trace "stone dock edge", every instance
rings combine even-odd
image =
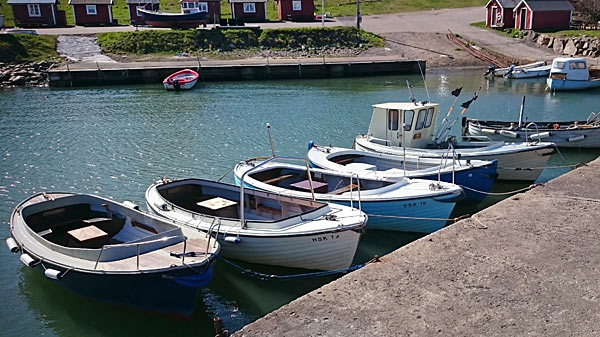
[[[425,72],[426,64],[425,60],[411,60],[381,57],[377,58],[371,57],[367,58],[352,57],[348,58],[267,59],[216,61],[141,62],[123,63],[109,63],[81,62],[63,65],[57,68],[51,69],[48,74],[49,86],[60,87],[70,87],[124,84],[161,83],[169,75],[177,71],[187,68],[195,70],[200,74],[199,82],[242,80],[294,79],[313,78],[322,78],[391,75],[420,74]]]
[[[474,215],[411,243],[383,257],[381,262],[370,264],[299,298],[241,329],[234,336],[515,336],[587,336],[600,335],[598,308],[600,304],[600,246],[597,241],[600,234],[600,200],[598,188],[600,184],[600,158],[585,166],[574,170],[530,191],[510,197]]]

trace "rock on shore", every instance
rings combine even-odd
[[[55,65],[55,62],[43,61],[38,62],[14,63],[4,64],[6,63],[0,63],[0,87],[4,88],[20,86],[38,87],[48,85],[48,78],[47,71]]]
[[[596,38],[584,36],[578,37],[558,37],[542,34],[537,37],[536,41],[538,45],[551,48],[556,52],[564,55],[575,56],[596,57],[600,56],[600,38]]]

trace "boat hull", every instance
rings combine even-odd
[[[171,28],[194,28],[199,26],[205,22],[206,12],[187,13],[164,13],[142,9],[138,9],[144,22],[148,25],[156,27]]]
[[[513,79],[527,78],[546,77],[550,74],[551,66],[545,66],[543,67],[535,68],[518,70],[513,72],[506,75],[504,76],[507,78],[515,78]]]
[[[581,81],[575,80],[568,80],[548,78],[546,81],[547,85],[550,90],[557,91],[583,90],[587,89],[600,88],[600,79],[596,80]]]
[[[499,180],[524,181],[535,181],[540,174],[549,158],[555,151],[554,145],[550,144],[545,146],[533,146],[516,151],[491,151],[487,152],[483,151],[463,151],[459,148],[455,150],[462,160],[474,159],[477,160],[497,160],[498,165],[497,172]],[[355,138],[354,147],[357,150],[391,154],[400,156],[404,154],[403,148],[397,148],[371,143],[362,136]],[[446,154],[447,150],[431,149],[422,149],[406,148],[406,155],[417,156],[428,158],[438,158]]]

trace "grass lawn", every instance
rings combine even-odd
[[[559,31],[552,32],[549,34],[556,35],[570,37],[576,37],[580,36],[585,35],[589,37],[600,37],[600,30],[561,30]]]
[[[570,37],[577,37],[585,35],[589,37],[600,37],[600,30],[559,30],[557,31],[536,31],[537,33],[544,34],[561,36]],[[512,28],[508,29],[500,29],[490,28],[486,26],[485,21],[478,22],[472,23],[469,25],[476,27],[487,29],[503,34],[513,37],[518,36],[520,31],[516,29]]]
[[[361,0],[360,7],[362,15],[384,14],[446,8],[458,8],[476,6],[482,6],[486,4],[488,0],[378,0]],[[325,12],[329,12],[333,17],[342,16],[356,16],[356,1],[348,0],[325,0]],[[113,11],[113,15],[120,25],[127,25],[129,21],[127,8],[125,0],[114,0]],[[0,14],[5,14],[5,26],[10,27],[14,26],[14,22],[11,7],[5,3],[8,0],[0,0]],[[160,7],[161,11],[172,12],[179,12],[179,4],[178,0],[161,0]],[[67,18],[67,24],[74,25],[72,6],[68,5],[68,0],[59,0],[59,10],[64,10]],[[273,21],[277,20],[277,0],[267,0],[267,18]],[[221,9],[222,17],[227,18],[231,18],[231,9],[227,0],[221,0]],[[321,14],[321,0],[315,0],[315,11]]]
[[[0,60],[4,62],[9,61],[31,61],[50,60],[59,58],[59,56],[56,52],[56,36],[46,35],[14,34],[2,34],[0,37]]]

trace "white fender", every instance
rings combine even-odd
[[[20,256],[20,259],[26,266],[33,267],[38,263],[39,263],[39,261],[34,259],[30,255],[26,253],[22,253]]]
[[[61,279],[64,275],[61,271],[53,269],[47,268],[44,273],[45,276],[51,279],[57,280]]]
[[[531,134],[529,137],[529,139],[535,139],[539,140],[550,137],[552,135],[551,132],[541,132],[539,133]]]
[[[140,210],[139,206],[136,204],[130,201],[124,201],[123,204],[125,206],[132,209],[136,210]]]
[[[496,130],[484,128],[482,128],[481,131],[484,134],[496,134]]]
[[[6,239],[6,243],[9,249],[12,253],[15,253],[19,251],[20,249],[20,248],[16,242],[12,237],[10,237]]]
[[[570,142],[574,142],[582,140],[585,138],[585,135],[580,135],[578,136],[573,136],[568,138],[567,140]]]
[[[226,236],[224,240],[226,242],[230,243],[237,244],[241,241],[239,237],[235,236]]]
[[[499,133],[500,135],[511,138],[516,138],[518,137],[518,133],[513,131],[505,130],[500,130]]]

